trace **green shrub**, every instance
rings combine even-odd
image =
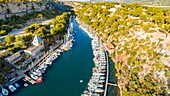
[[[6,23],[6,21],[2,19],[0,19],[0,26],[7,24]]]
[[[7,34],[6,30],[0,30],[0,35],[3,36],[1,35],[6,35]]]

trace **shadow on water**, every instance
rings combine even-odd
[[[108,82],[111,83],[116,84],[117,81],[117,77],[115,75],[115,67],[114,63],[111,59],[110,57],[109,59],[109,77]],[[116,86],[110,86],[109,84],[107,92],[107,96],[118,96],[119,92],[119,88]]]

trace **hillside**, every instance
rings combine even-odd
[[[170,90],[170,63],[170,59],[169,61],[170,55],[170,42],[169,44],[170,38],[170,10],[164,10],[160,8],[149,7],[140,5],[135,3],[133,4],[106,3],[96,3],[73,3],[74,9],[79,19],[81,20],[82,24],[88,24],[89,26],[105,43],[110,42],[114,45],[113,53],[110,53],[110,56],[115,63],[115,67],[117,71],[115,74],[118,78],[118,86],[120,90],[120,94],[123,96],[154,96],[161,95],[166,96]]]
[[[44,24],[37,23],[45,20],[46,22],[48,21],[55,22],[55,24],[58,24],[58,21],[55,20],[55,19],[51,21],[52,18],[61,18],[56,20],[63,20],[61,21],[66,22],[66,21],[62,19],[67,19],[68,17],[67,13],[66,13],[62,15],[62,14],[64,10],[63,6],[61,6],[60,2],[16,2],[14,3],[0,3],[0,38],[1,36],[0,45],[0,84],[8,82],[10,79],[12,75],[9,75],[12,73],[17,71],[19,69],[15,70],[15,66],[12,65],[5,61],[5,58],[21,50],[23,50],[29,46],[31,42],[33,35],[33,33],[29,32],[23,35],[17,33],[25,32],[23,31],[25,27],[30,25],[29,29],[30,28],[34,34],[35,36],[35,34],[39,36],[47,39],[48,37],[48,40],[54,40],[51,37],[55,35],[54,33],[57,32],[55,27],[53,30],[52,28],[53,35],[51,35],[50,30],[50,24],[52,23]],[[23,61],[19,63],[16,63],[19,65],[25,62],[23,62]],[[64,23],[65,24],[61,26],[65,27],[67,25]],[[12,34],[11,32],[12,30],[15,34]],[[21,36],[15,36],[17,34]],[[34,23],[37,22],[36,24],[31,24]],[[28,58],[23,57],[23,58],[28,59]],[[51,44],[54,42],[50,42]],[[51,20],[46,20],[49,19]]]
[[[170,0],[135,0],[133,1],[137,2],[141,4],[149,5],[153,5],[164,6],[162,5],[166,6],[170,6]]]
[[[93,2],[93,1],[97,2],[96,1],[100,2],[105,1],[114,2],[127,3],[138,3],[146,5],[151,5],[164,6],[170,6],[170,0],[89,0]]]

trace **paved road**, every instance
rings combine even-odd
[[[20,29],[14,30],[9,33],[8,34],[4,36],[0,36],[0,40],[2,40],[7,36],[12,34],[17,35],[23,35],[24,33],[24,28],[28,27],[29,26],[34,23],[41,23],[42,25],[47,24],[47,23],[52,21],[54,18],[50,19],[43,21],[29,22],[23,27]]]

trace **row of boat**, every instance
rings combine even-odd
[[[102,44],[102,43],[98,37],[94,35],[91,31],[84,27],[80,25],[80,29],[81,27],[93,40],[92,39],[92,44],[91,44],[92,46],[94,58],[93,59],[95,66],[93,69],[93,73],[91,78],[88,84],[88,86],[86,90],[85,90],[81,96],[99,96],[104,93],[104,91],[106,80],[106,75],[107,67],[106,67],[107,65],[106,56],[103,45]]]
[[[66,51],[70,49],[73,45],[72,41],[73,42],[74,41],[73,26],[71,23],[69,29],[68,27],[68,32],[66,38],[66,40],[63,45],[51,54],[51,56],[50,56],[42,63],[38,65],[30,71],[29,76],[29,77],[27,76],[22,80],[27,81],[28,81],[32,83],[32,84],[37,83],[41,83],[42,81],[42,74],[45,73],[45,72],[48,67],[48,65],[54,64],[53,63],[53,61],[57,59],[61,54],[63,51]],[[25,84],[25,86],[28,86],[28,84]]]
[[[62,50],[67,51],[71,49],[73,45],[73,43],[72,43],[74,40],[75,31],[73,27],[73,23],[71,21],[70,26],[68,29],[67,34],[66,34],[64,39],[64,43],[61,47],[61,49],[64,49]]]
[[[12,86],[12,84],[8,86],[8,88],[11,92],[15,92],[19,87],[20,89],[20,85],[18,83],[14,83]],[[9,95],[9,91],[1,86],[1,92],[3,93],[0,93],[0,96],[8,96]]]
[[[56,50],[56,51],[51,54],[51,56],[50,56],[42,63],[38,65],[31,70],[29,74],[30,78],[27,76],[22,80],[27,81],[28,81],[32,83],[32,84],[37,83],[41,83],[42,82],[42,78],[43,72],[44,74],[47,69],[49,64],[50,65],[51,65],[53,61],[59,57],[61,52],[63,52],[63,50],[59,49]],[[25,86],[28,86],[26,83]]]

